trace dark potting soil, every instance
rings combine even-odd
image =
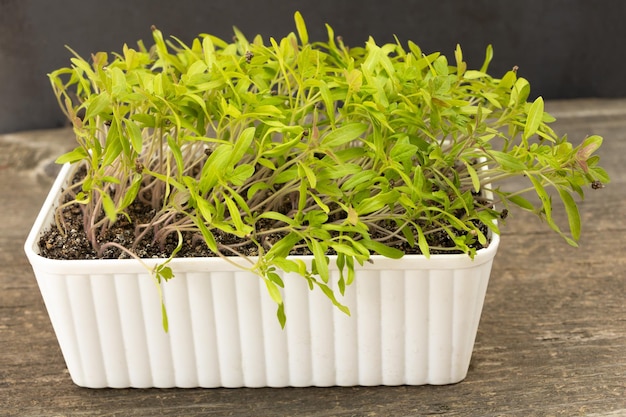
[[[53,259],[106,259],[129,258],[128,254],[115,247],[107,247],[100,256],[89,241],[83,227],[83,217],[80,207],[72,206],[64,210],[65,227],[62,233],[54,224],[40,237],[39,244],[42,256]],[[144,223],[146,218],[150,216],[152,208],[135,203],[128,212],[131,222],[122,216],[110,229],[96,238],[100,246],[108,242],[114,242],[127,248],[133,247],[135,232],[135,224]],[[166,258],[173,252],[177,245],[177,235],[173,233],[168,235],[164,242],[155,242],[153,233],[149,232],[135,247],[134,253],[141,258]],[[186,231],[183,235],[183,246],[176,256],[181,257],[207,257],[216,256],[207,246],[199,235],[195,235]],[[428,235],[432,246],[452,247],[453,242],[445,232]],[[392,245],[408,254],[420,254],[419,246],[412,247],[406,243]],[[250,256],[257,255],[255,246],[249,245],[237,248],[240,253]],[[225,244],[237,242],[228,235],[216,233],[216,239]],[[311,254],[307,247],[297,250],[296,255],[306,255]],[[432,250],[431,253],[455,253],[450,251],[440,251]],[[279,239],[283,236],[273,236],[274,241]],[[476,242],[476,248],[481,249],[481,245]],[[486,227],[482,232],[486,233]]]

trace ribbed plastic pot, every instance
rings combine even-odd
[[[59,175],[26,241],[25,250],[31,264],[71,377],[76,385],[93,388],[158,387],[222,387],[347,386],[449,384],[463,380],[467,374],[492,264],[499,242],[495,234],[488,248],[480,250],[473,260],[464,255],[406,256],[399,261],[377,256],[357,271],[355,280],[341,300],[351,311],[351,317],[342,313],[318,290],[310,291],[305,280],[295,274],[283,274],[287,326],[281,330],[275,314],[275,306],[258,277],[218,258],[176,258],[170,264],[176,277],[162,285],[169,321],[169,333],[162,328],[160,303],[155,282],[145,268],[136,260],[52,260],[39,256],[37,242],[45,228],[51,227],[54,207],[71,168],[66,165]],[[335,280],[338,276],[331,258],[331,275]],[[145,262],[152,266],[159,261],[150,259]]]

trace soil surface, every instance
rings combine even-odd
[[[168,258],[178,244],[177,233],[171,233],[164,239],[156,241],[154,231],[150,229],[144,234],[139,242],[135,242],[138,233],[136,225],[148,224],[155,215],[155,209],[137,200],[127,208],[128,217],[120,215],[114,225],[96,236],[97,246],[103,247],[98,252],[91,243],[84,228],[82,207],[76,203],[63,209],[62,218],[63,228],[52,224],[39,240],[41,255],[47,258],[68,260],[87,259],[120,259],[132,257],[116,245],[123,246],[140,258]],[[200,233],[183,232],[183,244],[176,257],[213,257],[217,255],[208,248]],[[234,245],[239,253],[248,256],[258,256],[258,250],[255,244],[243,244],[243,241],[235,236],[223,233],[218,230],[212,230],[218,243],[224,245]],[[454,247],[454,242],[446,232],[427,233],[427,239],[431,247],[450,248]],[[422,254],[418,246],[411,246],[405,242],[397,242],[391,245],[407,254]],[[294,255],[311,255],[306,245],[299,245],[292,253]],[[273,234],[265,237],[270,243],[278,241],[285,235]],[[444,250],[431,249],[431,253],[460,253],[451,249]],[[257,230],[269,230],[270,224],[264,225],[262,219],[257,225]],[[373,240],[383,235],[371,230]],[[487,227],[481,224],[481,231],[487,235]],[[477,242],[472,246],[478,249],[484,247]],[[381,224],[381,228],[389,228]]]
[[[65,229],[63,233],[54,225],[45,232],[40,239],[39,244],[42,256],[53,259],[108,259],[129,258],[128,254],[116,247],[108,247],[99,255],[89,241],[83,227],[83,216],[80,207],[72,206],[64,210]],[[135,224],[145,223],[147,219],[152,213],[152,209],[140,204],[133,204],[128,212],[131,221],[121,216],[117,222],[108,230],[97,238],[98,242],[102,245],[108,242],[113,242],[128,248],[135,246],[134,253],[141,258],[167,258],[174,250],[178,244],[176,234],[170,234],[164,243],[155,242],[153,233],[149,231],[138,245],[133,245],[135,237]],[[207,246],[200,235],[187,232],[183,234],[183,246],[176,256],[181,257],[208,257],[217,256]],[[453,242],[447,234],[443,233],[431,234],[431,245],[447,247],[453,246]],[[417,245],[413,247],[405,243],[393,245],[407,254],[421,254]],[[237,248],[240,253],[250,256],[257,255],[255,246],[249,245]],[[225,235],[216,234],[216,239],[225,244],[238,242],[235,238]],[[302,248],[292,254],[297,255],[307,255],[311,254],[307,248]],[[443,251],[431,250],[431,253],[454,253],[454,251]],[[477,250],[483,247],[476,243]],[[281,236],[276,236],[274,240],[278,240]]]

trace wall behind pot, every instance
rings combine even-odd
[[[61,126],[66,123],[50,90],[46,74],[52,70],[68,64],[70,55],[63,45],[69,45],[84,57],[97,50],[119,51],[123,42],[134,46],[138,38],[150,42],[150,26],[154,24],[166,34],[171,34],[187,41],[200,32],[209,32],[228,39],[232,35],[231,26],[236,25],[249,36],[256,34],[279,37],[294,29],[292,15],[295,10],[300,10],[306,19],[312,39],[325,38],[324,23],[330,23],[349,45],[361,44],[371,35],[380,43],[393,41],[393,33],[402,41],[413,40],[427,53],[439,49],[451,57],[456,43],[461,43],[470,65],[480,66],[486,45],[492,42],[496,54],[490,70],[499,75],[517,64],[520,74],[531,81],[534,94],[547,98],[612,97],[626,96],[626,85],[622,73],[625,54],[622,42],[626,37],[626,2],[614,0],[527,0],[518,2],[485,0],[362,0],[358,1],[336,0],[296,1],[272,0],[184,0],[175,2],[170,0],[62,0],[48,1],[26,0],[0,0],[0,133],[13,131]]]

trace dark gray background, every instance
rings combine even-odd
[[[393,41],[394,33],[401,41],[414,40],[425,52],[442,51],[451,58],[456,44],[461,43],[469,66],[481,66],[486,45],[492,43],[496,52],[490,71],[498,77],[515,65],[519,66],[519,74],[531,80],[532,96],[541,95],[545,98],[601,97],[626,97],[625,64],[626,18],[626,1],[616,0],[364,0],[311,0],[307,1],[269,0],[98,0],[0,0],[0,133],[29,129],[56,127],[66,123],[50,90],[46,73],[68,64],[70,55],[63,45],[69,45],[84,57],[95,51],[120,51],[123,44],[135,45],[138,38],[150,42],[150,26],[154,24],[167,35],[174,35],[186,41],[203,31],[230,39],[234,24],[250,37],[258,33],[268,36],[280,37],[295,29],[292,16],[295,10],[303,12],[312,39],[325,39],[325,23],[329,23],[348,45],[362,44],[370,34],[380,43]]]

